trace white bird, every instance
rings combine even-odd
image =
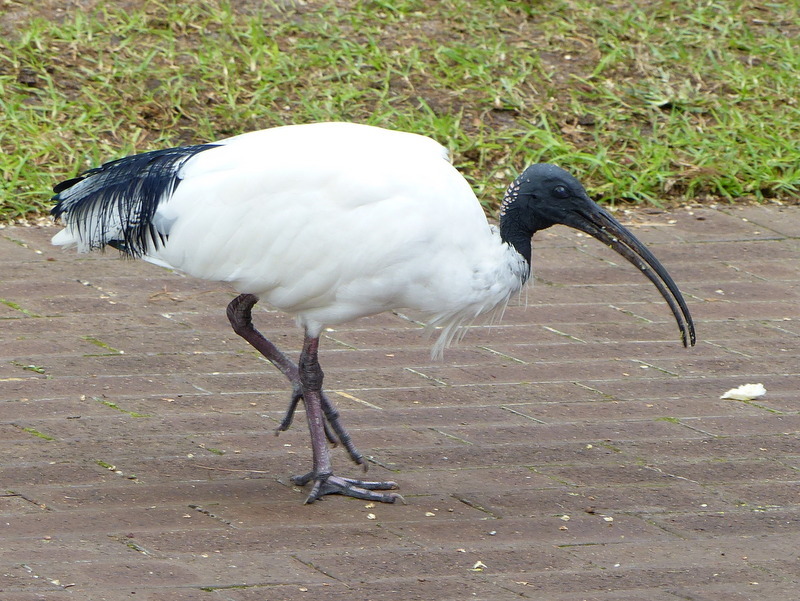
[[[55,186],[53,215],[67,226],[52,238],[54,244],[86,251],[111,245],[124,253],[204,279],[228,282],[240,293],[226,309],[234,331],[256,348],[288,378],[294,388],[289,409],[278,430],[288,429],[299,400],[304,401],[314,457],[310,473],[292,478],[296,484],[314,483],[306,503],[332,493],[392,503],[401,495],[377,491],[397,488],[395,482],[370,482],[333,475],[327,441],[343,444],[354,463],[367,467],[340,420],[338,412],[322,388],[323,374],[317,358],[321,329],[392,309],[411,309],[441,331],[432,353],[439,356],[464,324],[504,306],[523,286],[530,275],[531,239],[535,232],[559,223],[584,231],[608,245],[641,269],[663,295],[678,323],[684,345],[695,343],[694,325],[681,293],[663,266],[629,231],[589,198],[581,184],[564,170],[549,164],[532,165],[510,184],[501,206],[499,229],[491,226],[468,183],[449,162],[447,149],[425,136],[348,123],[321,123],[280,127],[240,135],[213,143],[148,152],[107,163]],[[259,299],[294,316],[306,335],[297,365],[254,329],[250,310]]]

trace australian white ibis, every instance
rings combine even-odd
[[[297,485],[314,484],[306,502],[334,493],[389,503],[400,497],[393,482],[371,482],[334,476],[327,441],[343,444],[354,463],[367,467],[341,423],[336,408],[322,388],[323,374],[318,361],[319,337],[323,327],[398,308],[414,309],[441,331],[433,353],[440,354],[462,325],[505,304],[522,288],[530,274],[532,234],[558,223],[582,230],[614,249],[637,267],[654,283],[677,319],[684,345],[695,344],[694,326],[683,296],[665,269],[643,244],[588,196],[581,184],[564,170],[549,164],[533,164],[511,183],[502,202],[499,230],[490,226],[470,186],[448,160],[447,150],[431,139],[419,135],[348,123],[322,123],[281,127],[244,134],[217,142],[142,153],[105,164],[55,186],[53,215],[67,226],[54,237],[52,243],[85,251],[111,245],[126,254],[209,280],[229,282],[240,293],[226,309],[234,330],[274,364],[294,387],[288,412],[277,430],[288,429],[298,402],[304,400],[314,457],[310,473],[292,478]],[[250,310],[259,299],[294,316],[306,335],[297,365],[254,328]]]

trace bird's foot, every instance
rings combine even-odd
[[[294,485],[303,486],[313,481],[313,487],[305,503],[310,504],[326,495],[333,494],[338,494],[366,500],[388,503],[393,503],[398,499],[405,504],[404,498],[399,493],[382,493],[373,491],[386,490],[393,490],[398,488],[397,483],[390,481],[366,481],[355,479],[335,476],[331,474],[325,475],[316,475],[313,471],[301,476],[294,476],[290,479]]]

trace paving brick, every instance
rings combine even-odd
[[[726,485],[715,485],[715,489],[718,493],[735,502],[756,509],[773,509],[783,507],[790,507],[800,505],[800,487],[795,476],[785,481],[776,481],[766,477],[757,482],[745,482]]]
[[[679,463],[659,462],[655,464],[658,469],[675,477],[698,482],[704,485],[737,482],[741,484],[752,482],[791,482],[796,480],[796,471],[780,462],[772,459],[748,460],[737,460],[725,461],[717,459],[713,461],[683,462]]]
[[[765,599],[791,599],[796,596],[797,582],[762,582],[763,578],[757,578],[756,580],[739,584],[711,584],[703,586],[694,586],[688,585],[676,590],[676,594],[680,595],[684,598],[688,597],[699,601],[715,601],[719,599],[725,599],[731,601],[761,601]]]
[[[747,509],[736,511],[700,513],[651,517],[653,523],[678,535],[689,538],[704,538],[737,535],[738,536],[754,536],[782,532],[787,538],[796,536],[800,527],[800,514],[796,508],[784,509],[772,511],[755,511]]]
[[[74,510],[68,512],[42,511],[38,513],[11,517],[6,517],[2,530],[5,539],[51,536],[56,533],[62,535],[66,534],[93,533],[126,532],[130,530],[163,530],[174,528],[179,524],[185,524],[188,518],[204,524],[213,524],[211,519],[199,513],[189,514],[184,510],[173,508],[148,507],[140,511],[132,511],[128,508],[120,509],[107,509],[101,512]]]
[[[351,601],[354,596],[372,601],[393,601],[399,599],[436,599],[440,601],[460,601],[464,599],[473,599],[479,601],[511,601],[520,599],[518,594],[489,582],[479,574],[470,574],[466,576],[438,576],[434,579],[421,577],[391,578],[370,581],[362,584],[334,582],[328,585],[293,587],[255,588],[225,592],[230,601],[261,601],[266,598],[277,601],[301,601],[307,599],[310,595],[332,601]]]
[[[667,443],[663,440],[620,440],[615,445],[623,451],[645,457],[651,456],[666,457],[681,459],[697,459],[704,458],[710,461],[763,458],[776,458],[791,459],[800,457],[800,439],[797,434],[772,433],[766,436],[762,435],[755,437],[746,435],[721,437],[699,434],[694,436],[686,435],[674,438]]]
[[[568,573],[547,572],[534,579],[527,575],[528,584],[524,592],[534,598],[543,596],[560,595],[563,600],[565,592],[580,593],[572,598],[581,599],[615,599],[622,591],[635,590],[641,594],[642,589],[651,589],[674,594],[677,598],[681,598],[681,591],[687,587],[700,587],[724,583],[736,583],[741,588],[750,582],[757,581],[764,584],[781,582],[778,577],[768,575],[757,569],[745,566],[726,569],[705,564],[689,567],[685,565],[676,569],[640,568],[607,570],[603,569],[585,570]],[[515,581],[526,581],[526,574],[509,575]],[[568,576],[565,582],[561,581]]]
[[[667,478],[646,483],[637,482],[620,484],[612,483],[577,487],[573,490],[580,495],[583,510],[613,517],[620,513],[631,514],[647,519],[648,514],[661,515],[672,512],[713,511],[725,511],[739,507],[739,501],[714,487],[676,477],[658,466],[650,466],[653,471],[659,471]]]
[[[5,490],[16,491],[24,487],[40,484],[51,484],[68,482],[78,484],[86,484],[90,483],[99,486],[105,481],[106,473],[97,464],[89,460],[72,463],[63,460],[58,461],[56,456],[54,461],[41,462],[35,459],[30,462],[16,462],[6,460],[0,471],[0,480]],[[44,458],[48,458],[47,452],[43,450]],[[53,459],[53,454],[48,456]]]
[[[767,228],[783,236],[798,238],[800,237],[800,220],[793,210],[780,207],[770,207],[754,205],[749,205],[726,210],[731,215],[747,221],[760,228]]]
[[[725,436],[746,434],[757,436],[761,434],[784,433],[788,434],[796,432],[800,429],[800,415],[767,414],[767,415],[732,417],[708,417],[688,418],[683,422],[688,425],[699,428],[706,432],[721,436]]]
[[[556,552],[521,553],[515,556],[511,550],[485,550],[479,554],[467,552],[461,552],[454,547],[441,550],[408,549],[394,551],[367,550],[357,551],[346,551],[335,556],[314,554],[310,552],[299,555],[302,561],[313,564],[323,571],[330,574],[338,580],[349,582],[365,583],[377,580],[413,577],[420,579],[435,579],[439,570],[447,574],[460,573],[467,579],[476,562],[480,561],[489,566],[493,564],[499,569],[528,569],[535,572],[566,567],[566,553],[561,556]],[[379,568],[380,577],[368,570],[374,571]]]

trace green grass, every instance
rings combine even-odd
[[[467,175],[488,211],[493,211],[508,181],[529,162],[554,161],[574,171],[596,198],[660,204],[687,200],[794,199],[800,186],[800,53],[796,47],[800,9],[793,2],[655,0],[623,3],[558,0],[547,3],[499,0],[310,1],[304,4],[223,2],[170,3],[144,0],[136,5],[107,2],[94,12],[67,10],[63,21],[52,20],[52,10],[24,20],[9,9],[0,19],[0,114],[0,222],[47,210],[52,183],[105,160],[164,146],[208,141],[245,131],[283,124],[325,120],[352,120],[431,135],[452,149],[456,165]]]
[[[97,397],[93,397],[93,401],[94,400],[98,402],[107,407],[128,415],[135,418],[148,418],[153,416],[149,414],[143,414],[136,412],[127,410],[122,408],[114,402],[102,399]]]
[[[22,427],[21,429],[25,432],[44,440],[51,441],[55,440],[55,437],[48,434],[42,432],[32,427]]]
[[[90,336],[81,336],[82,340],[86,341],[107,351],[106,353],[98,354],[86,354],[83,356],[99,356],[116,355],[120,355],[124,354],[124,351],[117,349],[98,339],[94,337]]]
[[[29,365],[16,361],[10,361],[11,364],[22,368],[23,370],[32,371],[39,374],[46,374],[46,368],[40,366],[29,364]]]
[[[0,303],[10,308],[20,312],[28,317],[37,318],[41,317],[41,316],[21,306],[17,303],[0,297]]]

